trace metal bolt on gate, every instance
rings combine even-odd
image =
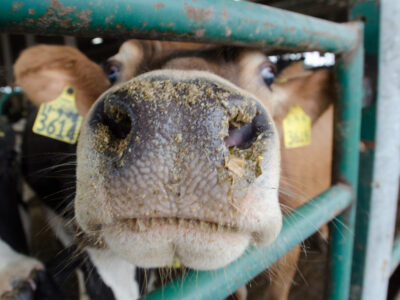
[[[223,269],[214,271],[189,272],[185,277],[147,295],[144,299],[223,299],[270,265],[297,244],[311,235],[323,224],[333,219],[331,248],[329,299],[336,300],[349,299],[352,276],[353,247],[357,196],[361,116],[363,89],[362,85],[364,61],[363,24],[359,22],[340,24],[262,5],[245,2],[202,0],[194,1],[176,0],[172,1],[160,0],[100,0],[92,1],[70,0],[23,0],[19,1],[1,0],[0,5],[0,31],[14,33],[37,33],[42,35],[111,36],[116,37],[208,42],[271,48],[294,52],[314,50],[337,53],[336,71],[340,97],[335,109],[334,183],[330,189],[284,218],[282,232],[273,244],[265,248],[251,248],[240,258]],[[390,5],[396,6],[398,13],[400,5],[393,0],[381,0],[382,12],[389,14]],[[400,141],[399,121],[394,121],[397,125],[396,140]],[[356,2],[378,2],[373,0],[357,0]],[[362,297],[360,292],[354,299]],[[379,87],[384,90],[384,82]],[[377,299],[384,299],[386,294]],[[398,41],[396,49],[400,49]],[[400,86],[398,82],[397,93]]]

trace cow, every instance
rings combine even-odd
[[[79,236],[102,278],[118,299],[138,297],[138,286],[121,287],[122,277],[115,278],[115,266],[130,266],[123,271],[133,274],[136,266],[148,268],[168,266],[177,257],[184,266],[199,270],[208,270],[222,267],[239,257],[250,244],[261,246],[270,244],[277,236],[281,227],[282,210],[292,209],[327,188],[330,183],[332,103],[335,97],[332,74],[327,70],[309,71],[283,70],[276,81],[276,67],[261,50],[245,48],[190,44],[182,48],[182,43],[129,40],[122,45],[118,54],[109,59],[106,70],[113,86],[99,67],[75,49],[63,46],[37,46],[24,51],[14,66],[17,81],[31,100],[38,106],[57,98],[66,87],[73,87],[77,112],[85,118],[80,133],[77,151],[76,189],[73,215],[79,227]],[[312,124],[312,141],[310,145],[289,150],[284,146],[282,123],[294,105],[300,107]],[[278,263],[278,275],[268,292],[270,299],[283,299],[287,298],[299,251],[298,246]],[[37,187],[45,185],[47,180],[38,178]],[[38,167],[26,165],[26,174]],[[31,267],[40,268],[40,264],[33,260]],[[54,203],[49,205],[55,212],[59,207]]]

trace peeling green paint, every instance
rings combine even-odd
[[[118,0],[114,1],[100,0],[87,2],[79,0],[44,0],[40,1],[28,0],[23,1],[1,0],[0,5],[0,28],[2,32],[19,33],[35,33],[52,35],[109,36],[124,38],[168,39],[173,40],[207,42],[213,42],[251,46],[275,48],[296,51],[317,50],[335,52],[349,51],[355,45],[357,38],[356,32],[345,24],[339,24],[262,5],[243,2],[205,0],[196,2],[190,2],[183,0],[168,1],[164,0]]]

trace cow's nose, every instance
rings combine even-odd
[[[206,164],[209,172],[217,172],[227,164],[233,155],[241,158],[240,164],[257,169],[258,159],[267,154],[269,147],[267,142],[274,133],[271,120],[259,101],[238,88],[210,74],[184,73],[190,78],[182,78],[181,74],[172,72],[164,73],[150,72],[125,83],[106,93],[98,100],[88,118],[91,129],[90,137],[93,151],[102,158],[102,165],[110,170],[123,172],[133,168],[150,170],[154,173],[163,172],[160,176],[169,180],[168,182],[180,182],[184,176],[184,170],[192,170],[194,164]],[[256,170],[252,175],[260,173]]]
[[[97,150],[107,153],[110,155],[114,154],[121,156],[128,149],[134,128],[136,119],[132,107],[127,103],[122,100],[118,94],[113,94],[98,103],[93,113],[89,122],[95,133],[98,141],[97,145]]]

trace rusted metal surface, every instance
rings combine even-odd
[[[177,0],[173,1],[159,0],[118,0],[114,1],[100,0],[87,1],[75,0],[44,0],[40,1],[28,0],[23,1],[1,0],[0,5],[0,30],[15,33],[34,33],[52,35],[109,36],[125,38],[167,39],[172,40],[207,42],[213,42],[251,46],[266,47],[297,51],[315,50],[337,52],[347,51],[354,47],[357,37],[356,32],[347,26],[262,5],[245,2],[202,0]]]

